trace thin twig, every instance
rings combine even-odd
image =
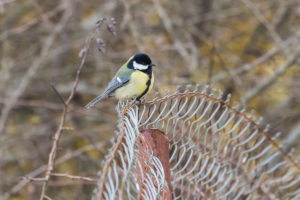
[[[242,81],[241,81],[239,77],[234,75],[232,72],[227,66],[221,56],[218,49],[214,43],[213,48],[215,49],[215,53],[220,63],[220,64],[225,71],[229,74],[231,81],[232,79],[232,84],[234,88],[236,93],[237,93],[238,97],[240,97],[239,87],[237,86],[241,86]]]
[[[35,107],[51,110],[57,111],[61,111],[63,107],[64,104],[58,103],[54,103],[49,101],[37,100],[27,100],[19,99],[15,104],[15,106]],[[70,105],[69,108],[69,112],[73,112],[78,115],[85,114],[85,115],[96,116],[98,115],[98,111],[94,110],[89,110],[89,111],[84,108],[80,106],[72,105]],[[4,98],[5,99],[0,98],[0,105],[5,103],[8,100]],[[99,107],[99,108],[108,106],[105,104],[104,104]]]
[[[58,177],[64,177],[74,180],[79,180],[91,182],[96,183],[97,181],[97,179],[88,177],[80,176],[68,175],[70,174],[64,173],[53,173],[50,175]]]
[[[238,68],[231,71],[232,75],[237,76],[249,71],[257,66],[258,66],[274,56],[280,51],[290,47],[290,45],[298,41],[300,37],[300,31],[297,32],[297,33],[284,41],[279,45],[276,46],[269,51],[264,54],[251,63],[247,63]],[[227,76],[227,73],[225,72],[218,74],[213,77],[212,76],[211,82],[214,83],[224,80]]]
[[[56,158],[55,166],[65,162],[75,157],[77,157],[86,152],[89,151],[99,148],[101,149],[105,144],[105,143],[106,142],[103,141],[99,142],[94,145],[90,144],[92,145],[85,146],[73,152],[69,152],[62,156],[57,159]],[[7,199],[12,195],[18,192],[27,185],[31,181],[28,179],[22,179],[19,183],[14,186],[13,186],[11,190],[6,192],[3,196],[0,196],[0,198]],[[29,173],[24,177],[31,177],[33,178],[40,175],[41,174],[45,171],[47,170],[47,165],[43,165]]]
[[[178,52],[184,59],[188,59],[189,57],[189,55],[183,44],[179,39],[176,34],[176,32],[174,29],[171,21],[164,9],[158,0],[153,0],[153,2],[158,14],[160,17],[163,23],[166,30],[170,36],[171,36],[174,43],[174,46]]]
[[[264,16],[255,4],[254,4],[249,0],[242,0],[246,6],[250,8],[252,11],[254,15],[258,20],[261,23],[265,26],[274,41],[280,46],[284,53],[287,58],[287,62],[276,70],[273,75],[272,75],[263,81],[261,82],[254,88],[248,92],[243,96],[242,101],[244,103],[246,103],[253,97],[264,90],[268,87],[272,85],[280,75],[284,73],[287,69],[295,63],[300,61],[297,57],[299,56],[299,49],[297,49],[295,53],[291,57],[291,49],[289,48],[285,48],[284,49],[282,40],[280,36],[277,32],[275,26],[267,21]]]
[[[46,195],[45,194],[45,199],[49,200],[53,200],[53,199]]]
[[[66,173],[52,173],[51,176],[62,177],[68,178],[74,180],[78,180],[92,182],[96,183],[97,181],[97,179],[88,177],[80,176],[70,175]],[[31,181],[38,182],[43,182],[47,180],[43,177],[43,178],[34,177],[24,176],[26,177],[22,177],[22,179],[27,179]]]
[[[45,13],[43,9],[36,0],[30,0],[32,4],[36,9],[41,16],[41,17],[43,24],[46,24],[47,28],[50,29],[54,26],[53,25],[49,19],[49,16],[46,14]]]
[[[21,106],[36,107],[40,107],[45,108],[51,110],[60,110],[62,109],[62,105],[57,103],[53,103],[49,101],[37,100],[23,100],[19,99],[15,104],[17,106]],[[0,98],[0,104],[5,104],[8,100],[7,98]]]
[[[273,40],[279,45],[283,44],[282,43],[282,40],[278,33],[277,32],[275,28],[272,24],[268,22],[255,4],[254,4],[249,0],[242,0],[242,1],[246,6],[250,8],[255,16],[266,28],[270,34]]]
[[[230,69],[228,68],[220,54],[219,50],[215,44],[213,44],[213,48],[215,51],[215,53],[219,61],[221,66],[225,71],[227,73],[228,73],[233,82],[237,85],[240,85],[241,83],[241,81],[239,77],[234,75]]]
[[[87,43],[84,48],[82,57],[80,65],[78,68],[73,86],[69,96],[66,102],[65,103],[60,122],[59,126],[54,136],[54,139],[50,154],[49,155],[48,165],[45,177],[46,181],[44,183],[42,187],[42,191],[41,193],[40,200],[43,200],[45,196],[48,183],[49,180],[54,167],[57,149],[61,135],[64,129],[63,125],[66,119],[66,115],[68,110],[68,107],[76,92],[77,87],[79,83],[79,77],[82,69],[85,63],[92,38],[93,40],[94,34],[92,37],[87,40]]]
[[[300,49],[299,49],[293,54],[295,55],[289,56],[289,57],[287,61],[275,71],[273,75],[265,79],[254,88],[247,92],[243,97],[241,101],[245,104],[253,97],[259,93],[263,91],[268,87],[274,83],[280,75],[284,73],[287,69],[295,64],[298,60],[298,58],[300,54]]]
[[[59,126],[54,136],[54,139],[50,154],[49,155],[48,165],[45,177],[46,180],[43,185],[41,195],[39,200],[43,200],[45,196],[48,183],[49,180],[54,167],[57,149],[61,135],[64,129],[64,123],[66,119],[66,115],[68,110],[68,107],[76,92],[77,87],[79,82],[79,77],[82,69],[85,63],[88,51],[90,45],[91,37],[87,42],[86,46],[84,47],[85,51],[83,56],[81,60],[80,66],[78,68],[71,92],[66,102],[65,103],[62,114]]]
[[[53,83],[50,84],[50,85],[53,90],[58,97],[62,103],[63,105],[67,106],[67,105],[61,94],[58,92]]]
[[[43,177],[44,178],[33,177],[25,176],[21,178],[26,180],[27,179],[30,181],[39,182],[43,182],[47,180]]]

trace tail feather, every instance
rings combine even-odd
[[[88,104],[84,107],[88,109],[94,106],[99,102],[106,97],[108,96],[106,95],[102,94],[98,96],[88,103]]]

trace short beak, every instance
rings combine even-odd
[[[158,66],[154,63],[151,63],[150,66],[153,67]]]

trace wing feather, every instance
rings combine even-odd
[[[119,77],[120,76],[115,76],[109,83],[107,87],[103,93],[95,98],[86,105],[85,107],[88,109],[94,106],[100,101],[105,98],[109,97],[115,90],[121,87],[126,84],[129,80],[129,78]]]

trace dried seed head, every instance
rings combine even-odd
[[[98,37],[99,38],[96,38],[97,47],[100,52],[105,53],[106,51],[106,47],[105,43],[102,38]]]
[[[118,24],[117,23],[115,19],[116,18],[111,18],[111,23],[114,25]]]
[[[105,16],[104,18],[100,18],[96,23],[96,27],[99,28],[100,28],[103,23],[106,19]]]
[[[79,55],[79,58],[82,58],[87,51],[87,47],[86,46],[84,47],[80,50],[78,57]]]
[[[111,20],[111,23],[107,24],[107,28],[109,32],[111,32],[115,37],[117,35],[116,28],[116,23],[117,25],[115,18],[111,18],[110,22]]]

